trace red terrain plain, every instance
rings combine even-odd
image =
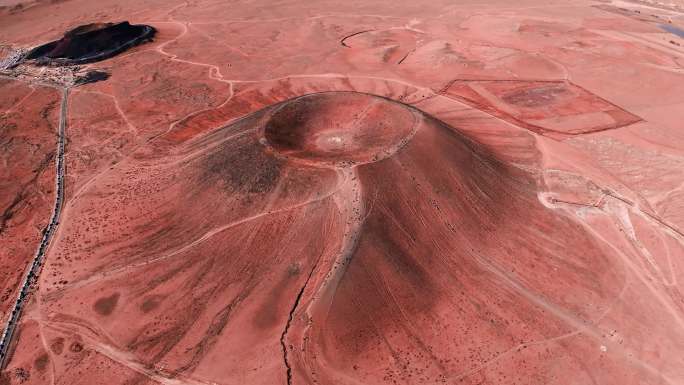
[[[12,2],[0,10],[0,54],[53,41],[80,25],[124,21],[157,29],[154,40],[78,69],[26,63],[3,71],[0,81],[0,243],[3,324],[8,318],[55,204],[55,160],[59,122],[65,123],[66,149],[63,206],[38,276],[25,302],[5,360],[0,384],[258,384],[525,384],[677,385],[684,383],[684,297],[678,281],[684,280],[684,81],[684,4],[649,1],[502,1],[488,0],[412,2],[342,1],[280,2],[42,1]],[[107,70],[109,79],[78,86],[63,80],[80,70]]]

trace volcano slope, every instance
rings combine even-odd
[[[63,115],[49,109],[49,121],[66,120],[66,172],[63,209],[38,281],[26,300],[0,384],[540,384],[678,385],[684,382],[684,305],[680,285],[684,268],[684,135],[683,53],[679,38],[660,25],[684,26],[682,7],[657,8],[660,2],[520,1],[479,0],[388,3],[363,0],[274,3],[254,1],[227,8],[224,2],[109,1],[39,1],[1,15],[3,53],[59,39],[67,28],[100,21],[123,20],[155,26],[155,40],[84,68],[111,71],[108,80],[71,88]],[[24,179],[54,147],[54,132],[40,119],[44,104],[60,105],[59,91],[27,96],[41,81],[27,72],[20,87],[13,81],[3,85],[4,109],[21,100],[8,141],[13,143],[39,126],[47,147],[4,154],[3,166],[32,155],[7,174],[1,202],[11,202],[16,188],[10,178]],[[48,188],[44,205],[35,205],[31,220],[0,241],[0,254],[17,243],[23,256],[5,260],[18,278],[33,254],[51,205]],[[51,187],[53,174],[40,178]],[[38,69],[59,73],[64,67]]]
[[[649,365],[649,354],[634,349],[648,337],[634,324],[607,332],[598,326],[613,310],[648,324],[649,330],[668,327],[645,318],[644,305],[619,302],[626,290],[627,271],[619,252],[594,238],[592,230],[540,202],[536,176],[497,157],[491,150],[416,108],[385,98],[357,92],[323,92],[292,98],[260,110],[212,132],[181,140],[176,130],[161,137],[153,150],[140,151],[73,202],[43,273],[37,313],[25,319],[14,364],[35,359],[34,383],[49,380],[48,361],[62,383],[79,383],[79,371],[88,371],[88,381],[117,378],[118,383],[164,382],[245,384],[302,383],[339,384],[374,383],[558,383],[570,371],[582,382],[628,383],[633,377],[657,383],[678,375],[673,354],[668,371]],[[677,352],[680,334],[659,343],[659,352]],[[622,343],[628,336],[634,345]]]

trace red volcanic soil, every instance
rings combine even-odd
[[[391,155],[407,142],[416,130],[417,120],[412,112],[398,105],[379,98],[355,93],[333,94],[310,94],[287,102],[275,112],[263,129],[263,143],[282,156],[296,159],[307,164],[323,162],[333,165],[348,166],[376,161],[380,160]]]
[[[2,293],[0,299],[0,321],[4,325],[18,293],[18,287],[40,241],[41,233],[49,219],[54,199],[54,162],[60,95],[59,91],[51,88],[4,79],[0,79],[0,167],[0,242],[2,246],[0,253],[0,281]]]
[[[639,122],[640,118],[566,81],[471,81],[456,80],[445,89],[445,95],[452,96],[467,103],[536,132],[554,137],[572,136],[615,129]]]
[[[15,48],[55,39],[63,30],[100,20],[130,20],[157,28],[155,40],[107,60],[108,80],[71,88],[66,113],[66,189],[60,224],[46,254],[43,270],[24,308],[0,384],[546,384],[684,384],[684,298],[679,282],[684,279],[684,93],[684,52],[661,24],[684,25],[681,9],[652,2],[524,1],[515,4],[493,1],[399,3],[314,1],[303,4],[244,3],[91,2],[72,0],[59,3],[38,3],[0,17],[4,39]],[[25,77],[28,83],[2,82],[1,104],[16,126],[1,132],[2,143],[33,143],[6,155],[0,202],[10,202],[24,190],[25,209],[10,220],[0,250],[18,249],[1,267],[18,279],[32,257],[51,209],[53,180],[53,163],[37,178],[33,172],[53,148],[59,93]]]

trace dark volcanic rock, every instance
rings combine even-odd
[[[100,70],[93,70],[87,72],[83,75],[76,78],[74,83],[77,85],[81,85],[101,81],[107,80],[110,76],[110,74],[104,71]]]
[[[96,23],[80,26],[65,33],[63,38],[34,48],[27,54],[26,59],[35,59],[38,64],[66,65],[79,64],[103,60],[113,56],[133,46],[144,42],[152,38],[156,31],[153,27],[146,25],[131,25],[128,21],[117,23]]]

